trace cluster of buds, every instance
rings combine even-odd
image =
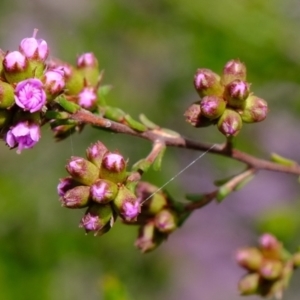
[[[244,248],[237,251],[236,256],[236,260],[240,266],[247,270],[247,274],[240,280],[238,286],[239,290],[242,295],[252,295],[256,294],[265,297],[274,297],[281,300],[283,292],[288,286],[291,277],[295,268],[299,267],[300,263],[300,252],[298,252],[293,255],[289,254],[282,244],[271,234],[265,234],[260,237],[258,248],[252,247]]]
[[[130,173],[126,171],[127,164],[122,155],[116,152],[111,152],[99,141],[89,146],[86,152],[86,158],[76,157],[71,157],[66,166],[66,169],[70,176],[60,179],[57,189],[59,197],[63,207],[74,209],[86,208],[86,211],[80,222],[79,226],[85,229],[86,233],[91,232],[98,236],[107,232],[113,225],[118,215],[125,224],[129,224],[140,225],[140,230],[136,245],[143,253],[154,249],[173,231],[177,228],[177,219],[175,211],[170,209],[171,205],[170,201],[166,195],[161,191],[157,192],[157,188],[149,183],[143,182],[132,182],[129,178]]]
[[[128,175],[126,171],[127,164],[122,155],[116,152],[111,152],[99,141],[87,148],[86,155],[87,159],[79,157],[71,157],[66,166],[66,169],[70,176],[60,180],[57,188],[62,206],[69,208],[88,208],[80,223],[80,227],[84,228],[86,232],[92,231],[96,235],[100,235],[108,231],[112,226],[118,215],[126,222],[135,222],[140,211],[140,203],[134,193],[130,188],[126,186],[126,180]]]
[[[48,60],[49,50],[46,40],[36,38],[37,30],[35,30],[33,36],[22,40],[19,45],[18,50],[5,52],[0,49],[0,122],[1,136],[10,148],[17,148],[18,154],[24,149],[32,148],[39,140],[41,135],[40,131],[40,127],[48,121],[45,116],[46,111],[54,107],[54,100],[63,93],[69,101],[75,102],[80,106],[86,109],[94,110],[97,100],[97,96],[96,91],[99,85],[99,79],[100,73],[98,69],[98,62],[92,53],[86,53],[78,57],[77,62],[77,66],[74,68],[63,63],[54,62]],[[67,130],[64,126],[58,126],[53,119],[50,123],[56,135],[58,136]]]
[[[194,77],[194,86],[201,99],[192,104],[186,111],[184,115],[189,123],[195,127],[203,127],[216,124],[220,132],[227,137],[234,136],[238,134],[242,127],[243,122],[248,123],[260,122],[266,118],[268,110],[266,101],[254,95],[250,90],[250,85],[246,80],[246,66],[238,60],[232,60],[226,63],[221,76],[208,69],[198,69]]]

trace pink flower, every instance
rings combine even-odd
[[[30,113],[33,113],[42,109],[46,102],[46,94],[43,88],[43,84],[39,79],[33,78],[29,78],[31,79],[24,80],[18,83],[15,89],[15,101],[17,105],[25,111],[30,111]]]
[[[43,61],[45,61],[48,56],[49,50],[48,46],[45,40],[41,39],[37,39],[34,37],[30,37],[32,38],[24,38],[21,42],[19,46],[19,49],[27,58],[32,59],[37,59]]]
[[[39,125],[34,123],[30,123],[26,121],[23,121],[14,126],[7,132],[6,137],[6,142],[9,147],[12,148],[18,147],[17,153],[20,154],[23,149],[27,149],[31,148],[39,141],[40,137],[40,129]]]
[[[139,215],[141,208],[139,201],[132,202],[130,201],[125,201],[122,207],[122,214],[125,219],[129,221],[136,219],[137,216]]]
[[[95,105],[97,100],[97,96],[94,88],[92,87],[85,87],[78,95],[78,104],[82,107],[86,109],[90,109],[94,108]]]

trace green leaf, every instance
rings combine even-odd
[[[142,159],[138,161],[132,166],[132,171],[136,171],[140,170],[144,172],[147,172],[149,169],[151,165],[151,163],[145,159]]]
[[[126,114],[124,117],[124,118],[128,124],[131,128],[138,131],[143,132],[147,130],[147,127],[143,124],[133,119],[130,115]]]
[[[77,112],[81,107],[75,103],[72,102],[66,99],[67,98],[63,95],[59,95],[55,100],[64,110],[72,114]]]
[[[108,95],[112,88],[112,86],[110,85],[103,85],[101,86],[100,86],[97,92],[98,96],[98,104],[101,106],[105,106],[106,104],[106,103],[105,99],[107,95]]]
[[[227,185],[224,185],[220,187],[216,196],[216,198],[217,202],[221,203],[232,191]]]
[[[290,159],[284,157],[280,155],[275,153],[271,153],[271,160],[279,164],[287,166],[292,166],[296,164],[297,164],[297,162]]]
[[[45,116],[46,118],[52,120],[54,119],[59,120],[66,119],[70,116],[69,115],[67,112],[51,111],[47,111],[45,114]]]
[[[155,171],[159,171],[161,168],[162,160],[166,150],[166,146],[164,146],[161,150],[157,157],[156,158],[153,163],[153,168]]]
[[[234,189],[234,191],[237,191],[241,189],[242,188],[252,180],[255,176],[254,174],[251,174],[248,176],[238,184],[236,186]]]
[[[140,114],[139,117],[140,121],[149,129],[156,129],[160,128],[159,126],[148,119],[144,114]]]
[[[205,195],[203,194],[186,194],[185,198],[190,201],[193,202],[201,202],[204,198],[205,200]]]

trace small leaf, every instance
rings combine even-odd
[[[161,168],[162,161],[164,154],[166,150],[166,146],[164,146],[159,153],[153,163],[153,168],[155,171],[159,171]]]
[[[125,112],[118,108],[113,107],[109,106],[106,106],[104,116],[109,119],[117,122],[121,122],[123,121],[125,116]]]
[[[147,130],[147,127],[143,124],[133,119],[130,115],[126,114],[124,117],[124,118],[128,124],[131,128],[138,131],[143,132]]]
[[[229,177],[217,180],[214,181],[214,185],[217,186],[221,186],[225,184],[235,177],[237,176],[235,175],[231,175],[233,176],[229,176]]]
[[[147,172],[149,169],[151,165],[151,163],[145,159],[142,159],[138,161],[132,166],[132,171],[136,171],[140,170],[144,172]]]
[[[148,119],[144,114],[140,114],[139,117],[139,118],[141,122],[142,123],[149,129],[156,129],[160,128],[159,126]]]
[[[111,85],[103,85],[101,86],[100,86],[97,92],[98,96],[98,103],[100,106],[104,106],[106,105],[105,98],[108,94],[111,91],[112,87]]]
[[[205,195],[203,194],[188,194],[184,196],[186,197],[185,198],[190,201],[193,202],[200,202],[205,199]]]
[[[245,178],[243,179],[245,180],[243,180],[235,186],[234,191],[237,191],[244,187],[247,183],[248,183],[256,176],[253,174],[251,174]]]
[[[275,153],[271,153],[271,160],[279,164],[287,166],[292,166],[297,164],[297,162],[290,159],[284,157],[280,155]]]
[[[64,95],[60,95],[62,96],[58,96],[55,100],[64,110],[72,114],[77,112],[81,107],[75,103],[67,100]]]
[[[221,203],[232,191],[233,190],[226,185],[224,185],[220,187],[216,196],[216,198],[217,202]]]
[[[45,114],[45,116],[46,118],[51,120],[55,119],[57,120],[68,119],[69,115],[67,112],[53,111],[47,111]]]

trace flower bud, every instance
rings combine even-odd
[[[14,51],[6,54],[3,61],[4,73],[6,80],[10,83],[14,83],[19,82],[28,78],[32,77],[32,70],[29,65],[27,58],[21,53],[18,51]]]
[[[17,105],[25,111],[30,111],[28,112],[33,113],[41,110],[44,105],[45,105],[46,101],[46,94],[43,88],[43,84],[39,79],[33,78],[29,78],[31,79],[24,80],[20,82],[16,85],[15,92],[15,101]]]
[[[39,141],[40,137],[40,126],[37,124],[33,122],[27,121],[21,121],[15,125],[10,128],[6,135],[5,140],[7,144],[10,148],[13,148],[18,147],[17,153],[20,154],[23,149],[27,149],[31,148]]]
[[[140,227],[139,231],[139,235],[135,243],[135,246],[143,253],[145,253],[153,250],[165,239],[165,235],[163,234],[158,232],[155,227],[153,221],[152,223],[151,221]]]
[[[82,107],[88,110],[92,110],[96,107],[97,97],[96,91],[95,88],[91,87],[84,87],[77,96],[77,103]]]
[[[222,96],[224,89],[220,82],[220,76],[208,69],[198,69],[194,77],[194,84],[195,88],[200,96],[201,97],[207,96],[210,95]]]
[[[14,89],[11,84],[5,82],[0,80],[0,107],[1,109],[10,108],[15,102],[14,93]]]
[[[67,172],[71,175],[73,179],[85,185],[90,185],[94,183],[98,178],[99,173],[99,169],[93,164],[87,160],[83,159],[84,158],[72,156],[68,163],[66,167]]]
[[[108,204],[106,205],[94,204],[90,206],[81,220],[79,227],[84,228],[86,232],[87,233],[91,231],[93,231],[95,236],[97,235],[101,235],[105,233],[113,226],[115,219],[115,217],[111,206]]]
[[[65,86],[64,75],[64,74],[63,70],[55,69],[53,70],[49,70],[45,72],[43,76],[42,81],[44,83],[44,87],[47,95],[47,99],[50,100],[54,99],[56,96],[62,92]]]
[[[58,66],[60,69],[63,68],[65,79],[65,93],[68,95],[76,95],[83,89],[84,85],[84,78],[80,71],[74,68],[70,65],[65,64],[65,65]]]
[[[242,127],[242,120],[239,114],[235,111],[231,109],[225,109],[224,113],[222,115],[219,120],[217,125],[220,132],[224,134],[224,135],[228,137],[231,136],[235,136],[238,134]]]
[[[118,185],[108,180],[102,179],[97,179],[91,186],[90,192],[92,200],[96,202],[101,204],[105,204],[113,200],[116,196],[118,192]]]
[[[140,213],[141,209],[140,203],[134,194],[126,187],[122,185],[119,189],[118,193],[116,197],[113,201],[114,206],[123,219],[128,222],[132,222],[136,221],[137,217]]]
[[[166,196],[161,191],[157,192],[158,188],[158,187],[155,186],[146,182],[139,182],[137,185],[135,193],[140,202],[141,203],[147,199],[147,200],[142,206],[142,214],[151,215],[155,215],[168,205],[168,202]]]
[[[126,177],[126,163],[123,157],[119,153],[107,152],[106,152],[103,157],[102,162],[100,169],[100,178],[106,179],[111,181],[115,183],[121,183],[125,181]]]
[[[90,191],[90,187],[88,186],[77,186],[73,188],[68,190],[60,199],[62,206],[69,208],[82,208],[87,206],[89,202]]]
[[[189,106],[189,107],[185,112],[184,114],[185,120],[193,126],[196,127],[205,127],[213,124],[212,121],[205,117],[201,114],[201,110],[199,101],[198,101]]]
[[[245,81],[246,79],[246,67],[244,63],[240,62],[240,60],[236,59],[238,60],[232,60],[228,61],[224,67],[222,76],[221,81],[224,85],[226,85],[233,81],[237,79]]]
[[[77,186],[78,186],[78,182],[77,182],[70,177],[67,177],[60,179],[57,188],[57,192],[60,197],[63,197],[67,191]]]
[[[19,51],[27,57],[27,58],[41,61],[45,61],[47,58],[49,53],[49,49],[46,41],[42,39],[36,39],[35,36],[36,32],[34,32],[34,36],[29,38],[24,38],[20,43],[19,47]]]
[[[266,118],[268,111],[268,106],[266,101],[262,99],[257,97],[252,94],[245,101],[245,103],[241,112],[241,117],[244,122],[249,123],[258,122],[262,121]]]
[[[78,57],[77,62],[77,67],[84,77],[88,85],[92,86],[96,86],[98,82],[100,74],[98,67],[98,61],[94,54],[92,53],[85,53]]]
[[[238,285],[238,289],[241,295],[252,295],[257,293],[259,288],[260,277],[259,274],[255,273],[250,273],[252,274],[247,274],[239,281]]]
[[[203,116],[209,119],[215,119],[221,116],[225,110],[226,106],[226,103],[223,98],[216,96],[212,95],[210,96],[206,96],[202,99],[200,103],[201,113]]]
[[[300,266],[300,251],[296,252],[293,256],[293,264],[295,268],[299,268]]]
[[[89,161],[99,168],[100,168],[104,154],[109,151],[108,150],[104,144],[102,142],[98,141],[96,143],[92,144],[87,148],[86,152],[86,156]]]
[[[224,96],[227,101],[229,106],[237,108],[239,108],[243,107],[245,101],[249,95],[250,91],[250,86],[247,82],[240,80],[237,79],[233,81],[226,85],[225,90]]]
[[[260,269],[263,260],[263,256],[261,252],[256,248],[252,247],[254,248],[247,248],[239,249],[236,254],[236,260],[239,265],[244,268],[250,271],[256,271]]]
[[[278,241],[276,237],[271,234],[267,233],[266,233],[262,235],[259,240],[259,244],[261,249],[262,254],[263,252],[264,257],[277,260],[280,259],[281,259],[282,248],[283,248],[282,244]]]
[[[283,263],[278,260],[271,260],[268,259],[264,260],[259,271],[260,275],[265,279],[270,280],[274,280],[280,277],[283,270]]]
[[[165,233],[170,233],[174,231],[177,227],[177,223],[176,216],[169,210],[165,209],[156,214],[155,217],[154,222],[156,227],[160,232]]]

